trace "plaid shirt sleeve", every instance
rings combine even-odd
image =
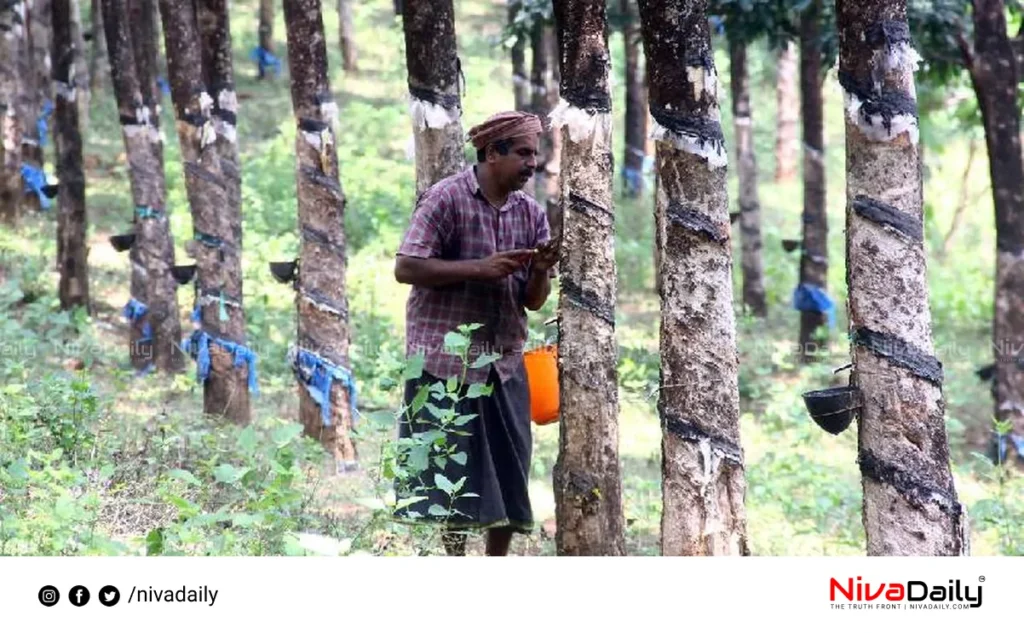
[[[452,209],[445,196],[439,192],[427,192],[421,197],[411,218],[410,223],[397,254],[407,256],[421,258],[436,258],[442,256],[452,224]]]

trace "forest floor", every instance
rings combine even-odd
[[[295,331],[293,291],[270,278],[268,262],[295,258],[297,250],[293,124],[287,78],[258,82],[249,54],[256,42],[255,0],[235,2],[232,14],[243,182],[245,307],[250,344],[259,355],[260,395],[253,398],[253,425],[247,430],[205,419],[193,367],[176,377],[134,375],[127,362],[127,325],[120,313],[128,298],[129,260],[110,246],[108,236],[130,229],[131,201],[118,119],[110,91],[94,94],[85,137],[93,314],[57,311],[53,211],[33,214],[18,231],[0,231],[0,414],[11,420],[48,420],[48,434],[10,424],[0,454],[23,445],[26,452],[7,468],[8,493],[0,490],[0,553],[177,553],[248,554],[356,552],[391,555],[440,551],[436,534],[387,523],[380,510],[387,483],[379,478],[379,454],[392,437],[402,364],[406,288],[393,279],[393,257],[413,205],[414,176],[401,25],[386,0],[354,6],[360,73],[341,72],[336,13],[324,13],[334,91],[340,107],[339,151],[345,195],[353,366],[359,386],[361,471],[331,478],[317,445],[297,437],[298,392],[285,355]],[[748,534],[754,555],[857,555],[865,551],[855,429],[836,437],[823,433],[805,413],[801,393],[846,381],[848,357],[845,316],[844,163],[841,95],[832,76],[826,83],[830,290],[837,307],[827,356],[809,367],[795,362],[799,315],[788,303],[797,278],[798,254],[783,252],[781,239],[800,237],[801,183],[773,183],[775,114],[774,62],[764,47],[754,47],[751,63],[770,317],[754,320],[736,304],[740,362],[741,432],[746,464]],[[927,246],[935,343],[946,377],[947,424],[957,491],[970,512],[975,555],[1024,554],[1022,477],[992,467],[984,455],[991,432],[991,394],[973,372],[988,362],[995,245],[984,153],[964,178],[968,139],[940,112],[925,121]],[[659,552],[661,435],[656,409],[659,327],[652,266],[652,176],[648,174],[646,196],[625,200],[616,177],[620,439],[628,553],[642,556]],[[456,2],[460,55],[467,83],[463,99],[465,127],[512,105],[512,84],[507,52],[500,47],[504,2]],[[550,477],[557,456],[558,424],[535,428],[531,494],[538,530],[513,544],[515,554],[553,554],[554,503]],[[164,99],[169,214],[180,264],[191,228],[169,98]],[[615,128],[622,131],[623,73],[621,35],[612,35]],[[542,325],[558,305],[554,295],[529,321],[535,343],[554,335]],[[941,246],[963,195],[969,205],[945,253]],[[184,286],[177,294],[186,334],[193,289]],[[717,53],[723,103],[728,103],[727,56]],[[279,56],[284,57],[284,25],[280,14],[275,29]],[[726,139],[733,138],[728,106],[722,108]],[[730,199],[735,201],[735,173],[730,174]]]

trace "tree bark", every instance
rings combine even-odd
[[[338,0],[340,49],[342,53],[343,69],[348,73],[358,73],[358,54],[355,37],[355,29],[352,11],[352,0]]]
[[[70,6],[72,25],[72,37],[74,45],[74,72],[75,100],[78,110],[80,129],[88,129],[89,119],[89,108],[91,100],[88,57],[86,53],[87,49],[84,36],[85,31],[81,16],[80,0],[71,0]]]
[[[647,131],[647,114],[646,91],[644,84],[644,73],[641,62],[642,37],[636,0],[621,0],[621,10],[626,20],[623,32],[625,51],[625,90],[626,94],[625,113],[625,142],[623,162],[623,190],[627,197],[642,197],[644,187],[643,168],[644,163]]]
[[[1017,87],[1022,72],[1007,33],[1006,12],[1003,0],[973,0],[973,14],[975,37],[974,52],[969,69],[983,119],[988,154],[997,232],[997,261],[993,329],[993,347],[996,364],[995,389],[995,418],[1013,423],[1012,433],[1024,437],[1024,161],[1022,157],[1020,131],[1021,118]],[[1024,461],[1024,453],[1017,456]]]
[[[775,151],[776,164],[775,182],[784,182],[792,180],[797,176],[797,163],[799,152],[798,126],[800,118],[797,71],[797,48],[794,42],[788,42],[778,54],[777,79],[777,129]]]
[[[2,168],[0,172],[0,221],[9,225],[19,224],[22,215],[23,187],[21,174],[22,132],[24,117],[20,96],[23,91],[22,75],[19,66],[26,43],[24,20],[25,10],[23,2],[18,2],[0,11],[0,26],[5,36],[0,38],[0,101],[3,107],[2,120]]]
[[[763,266],[760,209],[757,168],[754,143],[746,44],[737,39],[729,41],[730,61],[730,83],[733,100],[733,114],[737,148],[740,220],[742,243],[742,293],[744,305],[757,317],[767,316]]]
[[[459,172],[464,166],[464,142],[461,121],[461,105],[459,89],[460,67],[457,52],[453,5],[451,0],[406,0],[404,4],[403,25],[405,38],[409,88],[412,99],[411,110],[415,143],[416,163],[416,189],[418,195],[441,179]]]
[[[331,94],[320,0],[285,0],[284,6],[293,109],[297,120],[296,157],[296,176],[300,246],[297,304],[299,349],[313,353],[351,377],[349,353],[350,334],[346,285],[346,242],[344,228],[345,199],[340,182],[335,133],[337,108]],[[334,380],[329,395],[330,411],[324,414],[306,389],[300,385],[300,418],[307,434],[320,440],[333,456],[339,472],[356,467],[358,457],[352,435],[353,426],[352,403],[344,381]],[[323,414],[330,423],[324,424]]]
[[[718,77],[713,60],[705,1],[641,0],[640,7],[649,77],[649,97],[658,140],[656,159],[659,176],[656,209],[661,257],[661,376],[658,408],[662,424],[663,483],[662,550],[663,555],[747,555],[744,464],[739,429],[738,359],[733,308],[731,237],[726,182],[726,152],[720,123],[717,90]]]
[[[89,290],[87,256],[88,252],[86,231],[87,223],[81,135],[79,130],[74,75],[75,48],[72,21],[72,0],[52,0],[53,52],[51,58],[54,65],[53,79],[56,96],[55,113],[55,142],[57,153],[57,172],[60,183],[57,238],[62,256],[59,265],[60,272],[59,295],[62,310],[68,310],[79,305],[89,311]]]
[[[561,102],[550,118],[561,131],[563,146],[561,183],[562,199],[560,275],[559,321],[560,418],[559,451],[553,474],[557,524],[556,545],[559,555],[624,555],[624,525],[618,444],[617,356],[615,339],[616,271],[614,251],[612,124],[609,78],[610,58],[605,34],[606,12],[604,0],[561,0],[554,3],[561,52]]]
[[[154,110],[147,102],[140,79],[138,50],[147,48],[144,42],[133,39],[133,35],[141,37],[145,34],[134,11],[140,0],[103,0],[103,10],[113,87],[120,117],[127,158],[134,210],[133,217],[136,239],[130,254],[132,269],[130,293],[132,297],[146,306],[147,312],[143,318],[133,323],[130,351],[134,366],[140,369],[152,362],[159,371],[173,373],[183,370],[184,360],[180,349],[181,331],[175,281],[170,270],[174,263],[174,248],[167,215],[161,138]],[[152,333],[152,343],[145,343],[143,329],[147,323]]]
[[[512,76],[514,96],[514,108],[518,111],[523,111],[529,108],[531,101],[531,88],[526,68],[526,42],[525,37],[519,36],[511,48],[510,53],[512,65]],[[521,0],[509,0],[508,7],[509,24],[512,24],[517,14],[521,9]]]
[[[43,171],[45,165],[45,157],[44,146],[48,139],[41,135],[38,125],[43,113],[44,105],[47,101],[51,102],[50,23],[50,0],[33,0],[27,7],[26,17],[28,45],[22,59],[22,71],[25,82],[23,86],[22,99],[26,116],[22,139],[22,162]],[[36,193],[25,192],[30,208],[37,208],[41,205]]]
[[[846,215],[848,303],[853,370],[850,383],[860,391],[859,463],[864,491],[863,516],[869,555],[961,555],[969,549],[964,507],[958,501],[951,472],[945,425],[942,367],[933,350],[924,246],[922,184],[919,162],[916,93],[913,74],[916,66],[906,15],[906,0],[838,0],[837,11],[840,51],[839,74],[846,100],[847,211]]]
[[[274,42],[273,33],[275,6],[274,0],[259,0],[258,46],[270,53],[274,52]],[[259,79],[265,79],[268,77],[264,69],[260,66],[259,73]]]
[[[532,57],[531,88],[532,100],[531,111],[540,118],[544,129],[539,140],[537,167],[533,177],[534,197],[547,209],[550,223],[552,214],[558,205],[559,191],[558,175],[559,171],[561,145],[559,131],[550,126],[549,115],[557,105],[559,92],[554,70],[557,60],[552,63],[556,47],[554,29],[549,25],[538,22],[534,26],[531,39]]]
[[[195,8],[190,0],[160,0],[169,78],[195,239],[189,246],[197,267],[195,281],[201,329],[193,334],[193,341],[199,342],[204,335],[223,342],[209,341],[210,371],[204,383],[204,413],[220,415],[242,425],[250,420],[250,400],[247,382],[250,372],[246,361],[236,366],[228,345],[242,349],[246,345],[240,262],[242,244],[238,206],[238,167],[230,160],[231,130],[223,124],[234,119],[234,105],[230,97],[231,59],[226,16],[223,3],[202,2],[203,30],[199,29]],[[218,85],[208,87],[204,75],[219,81]]]
[[[802,247],[799,275],[799,283],[826,290],[828,278],[828,232],[826,175],[824,156],[824,115],[822,85],[824,78],[820,37],[822,0],[814,0],[802,14],[800,20],[800,91],[804,144],[802,238]],[[827,345],[828,336],[819,329],[827,325],[827,315],[824,311],[801,311],[799,338],[801,362],[809,362],[818,357],[819,348]]]
[[[159,72],[158,67],[159,53],[155,19],[157,13],[156,0],[129,0],[129,10],[132,18],[130,28],[136,71],[143,103],[148,109],[151,122],[159,130],[159,115],[161,96],[158,80]],[[159,179],[163,182],[163,158],[162,139],[153,148],[159,157],[160,165]]]
[[[105,34],[105,30],[102,19],[101,0],[91,0],[90,20],[91,38],[91,49],[89,69],[89,89],[91,93],[98,93],[102,91],[110,72]]]

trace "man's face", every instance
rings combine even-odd
[[[509,140],[510,150],[504,155],[500,154],[493,145],[488,148],[487,155],[487,160],[499,183],[511,190],[517,190],[522,188],[532,176],[536,168],[538,141],[538,135],[534,134]]]

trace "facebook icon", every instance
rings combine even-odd
[[[79,607],[83,606],[88,603],[90,596],[89,590],[86,587],[79,585],[72,587],[69,593],[69,599],[72,604]]]

